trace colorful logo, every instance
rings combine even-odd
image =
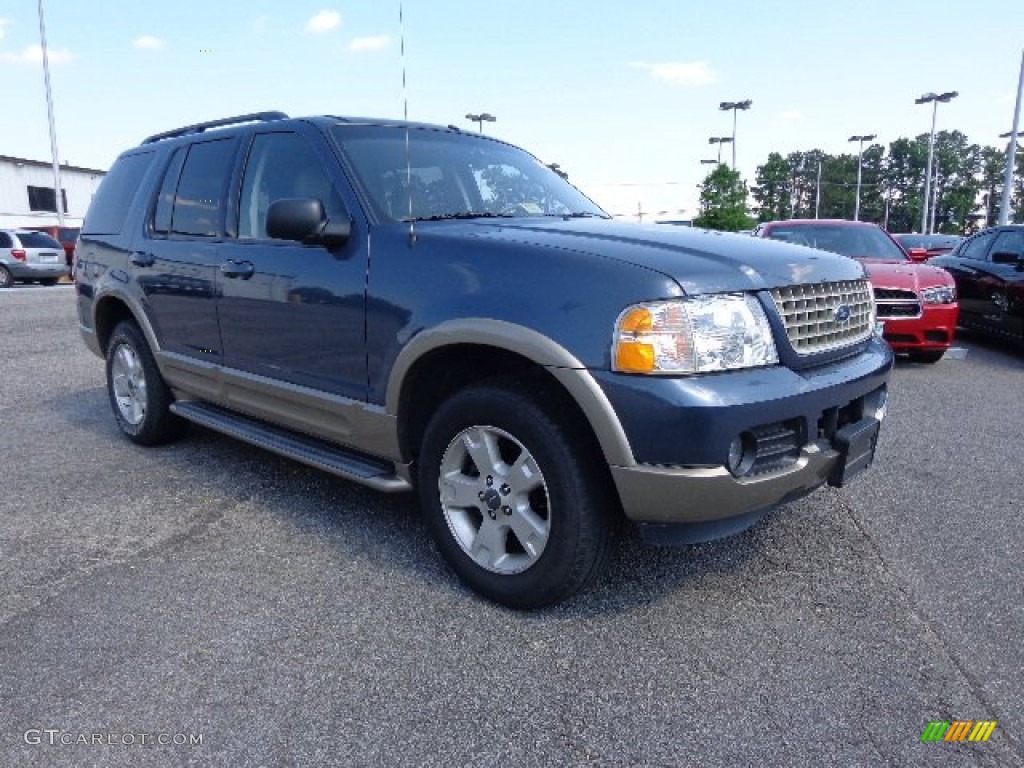
[[[931,721],[925,729],[920,738],[920,742],[934,742],[938,741],[955,742],[980,742],[987,741],[997,725],[997,721]]]

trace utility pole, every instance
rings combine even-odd
[[[1013,124],[1009,137],[1009,143],[999,215],[999,224],[1004,225],[1008,223],[1015,162],[1022,97],[1024,93],[1024,50],[1022,50],[1022,58],[1014,113]]]
[[[57,214],[58,226],[63,228],[65,224],[61,178],[55,126],[48,61],[48,52],[45,29],[43,0],[38,0],[38,13],[44,74],[45,92],[47,104],[52,163],[54,180],[55,209]]]

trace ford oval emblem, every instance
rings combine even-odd
[[[838,324],[845,324],[851,319],[851,308],[846,304],[841,304],[835,308],[834,315],[834,321]]]

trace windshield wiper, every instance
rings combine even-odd
[[[605,219],[610,217],[602,214],[590,211],[580,211],[576,212],[561,214],[549,214],[555,216],[559,216],[567,220],[573,218],[598,218]]]
[[[506,218],[513,217],[512,214],[488,212],[486,211],[463,211],[453,213],[437,214],[426,216],[414,217],[411,221],[434,221],[460,219],[499,218]],[[407,217],[404,221],[410,221]]]

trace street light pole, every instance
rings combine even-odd
[[[748,99],[747,100],[734,102],[721,102],[719,109],[722,111],[733,111],[732,151],[732,168],[736,171],[736,146],[735,142],[737,122],[736,114],[738,110],[748,110],[752,104],[752,100]]]
[[[854,221],[859,221],[860,195],[861,190],[862,174],[863,143],[866,141],[873,141],[877,136],[873,134],[871,135],[855,135],[850,137],[848,141],[858,141],[859,143],[855,205]]]
[[[38,0],[38,13],[44,74],[45,92],[47,104],[52,161],[54,180],[55,207],[59,227],[64,227],[65,222],[64,217],[62,188],[52,99],[48,61],[48,50],[46,38],[43,4],[43,0]]]
[[[729,137],[711,137],[707,140],[709,144],[718,144],[718,154],[717,163],[721,164],[721,145],[724,143],[734,143],[734,139]]]
[[[465,115],[466,119],[477,123],[479,127],[479,132],[482,133],[482,126],[484,122],[496,122],[496,117],[488,113],[484,112],[485,113],[474,114],[470,113]]]
[[[1022,56],[1017,95],[1016,98],[1012,130],[1007,134],[1010,141],[1007,156],[1007,160],[1000,206],[999,225],[1004,225],[1008,223],[1011,198],[1010,194],[1013,181],[1017,143],[1022,97],[1024,93],[1024,50]]]
[[[915,104],[933,103],[933,117],[929,141],[929,151],[925,179],[924,195],[921,230],[922,234],[929,234],[928,222],[929,218],[929,206],[931,190],[931,181],[933,161],[937,106],[938,102],[948,102],[958,96],[958,92],[953,91],[940,94],[927,93],[915,100]]]

